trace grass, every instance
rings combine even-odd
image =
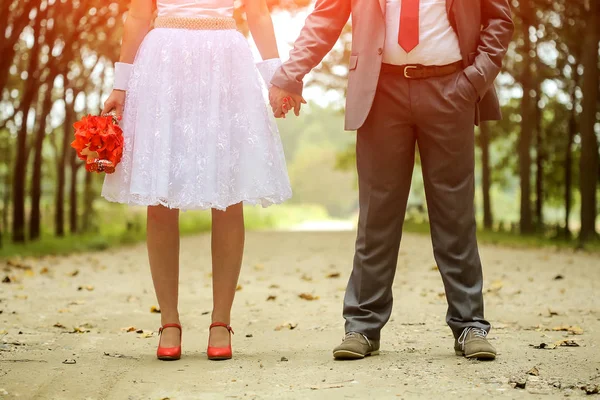
[[[40,240],[18,245],[8,242],[0,250],[0,259],[15,257],[37,257],[49,255],[63,255],[91,251],[101,251],[116,247],[139,243],[145,241],[145,208],[133,208],[103,203],[98,209],[95,225],[97,232],[79,235],[68,235],[62,238],[54,237],[51,232],[44,232]],[[258,207],[245,207],[245,221],[247,230],[285,229],[309,220],[316,221],[330,219],[325,209],[316,205],[283,204],[265,209]],[[578,249],[578,240],[559,239],[541,235],[518,235],[513,233],[481,230],[478,234],[479,243],[518,248],[535,248]],[[192,235],[210,231],[211,225],[210,211],[190,211],[181,213],[180,220],[180,231],[182,236]],[[422,218],[408,218],[404,225],[404,231],[421,234],[429,234],[429,224]],[[600,253],[600,239],[586,244],[585,251]]]
[[[0,259],[15,257],[39,257],[49,255],[62,255],[90,251],[102,251],[111,248],[139,243],[145,241],[145,208],[132,208],[111,204],[104,203],[97,211],[97,217],[94,223],[97,229],[95,233],[68,235],[62,238],[57,238],[51,232],[45,231],[39,240],[29,242],[25,244],[14,244],[6,241],[0,251]],[[324,208],[318,206],[285,204],[265,209],[258,207],[245,207],[245,223],[248,230],[280,229],[298,224],[303,221],[313,219],[327,219],[327,213]],[[192,235],[211,231],[211,215],[209,211],[189,211],[180,213],[180,232],[182,236]]]
[[[568,250],[569,249],[573,250],[580,249],[578,241],[575,239],[568,240],[563,238],[559,238],[547,236],[541,234],[523,235],[507,232],[479,230],[477,236],[479,243],[495,245],[506,247],[519,248],[551,248]],[[422,234],[430,234],[429,226],[427,222],[416,222],[407,220],[404,225],[404,231],[407,232]],[[593,253],[600,253],[600,240],[596,240],[588,242],[583,249]]]

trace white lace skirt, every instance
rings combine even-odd
[[[282,145],[274,120],[266,103],[266,87],[257,70],[247,40],[236,30],[200,31],[160,28],[153,30],[147,35],[138,52],[129,84],[122,124],[124,132],[124,155],[114,173],[106,176],[101,196],[110,201],[140,205],[160,205],[180,209],[223,209],[241,202],[266,206],[282,202],[292,196]]]

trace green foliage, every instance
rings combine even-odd
[[[303,116],[298,119],[290,119],[282,120],[279,125],[288,164],[288,168],[294,193],[291,203],[298,204],[320,204],[324,206],[329,214],[334,217],[345,217],[357,207],[356,185],[356,179],[354,170],[340,170],[335,168],[337,153],[349,147],[353,147],[355,142],[355,134],[343,131],[343,115],[333,109],[322,108],[314,104],[309,104]]]
[[[117,246],[132,245],[145,241],[146,234],[145,207],[131,207],[106,203],[99,207],[97,232],[78,235],[69,235],[63,238],[54,237],[50,232],[45,232],[39,240],[23,244],[6,243],[4,247],[0,249],[0,259],[18,256],[26,256],[64,255],[74,253],[90,251],[104,251]],[[268,208],[252,207],[246,207],[244,211],[246,228],[251,231],[260,230],[280,229],[296,225],[308,220],[319,220],[328,219],[328,214],[322,205],[297,205],[283,204]],[[210,232],[211,226],[211,211],[187,211],[180,213],[180,232],[182,236]]]

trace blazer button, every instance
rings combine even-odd
[[[382,55],[383,53],[383,48],[378,48],[377,53],[378,51],[378,55]]]

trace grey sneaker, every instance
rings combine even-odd
[[[333,354],[334,358],[342,360],[361,359],[365,357],[379,354],[380,340],[371,340],[361,333],[355,332],[347,332],[342,343],[334,349]]]
[[[468,358],[476,358],[482,360],[492,360],[496,358],[496,349],[486,340],[487,332],[483,329],[471,327],[467,327],[463,331],[460,336],[455,342],[455,346],[454,346],[456,355]]]

